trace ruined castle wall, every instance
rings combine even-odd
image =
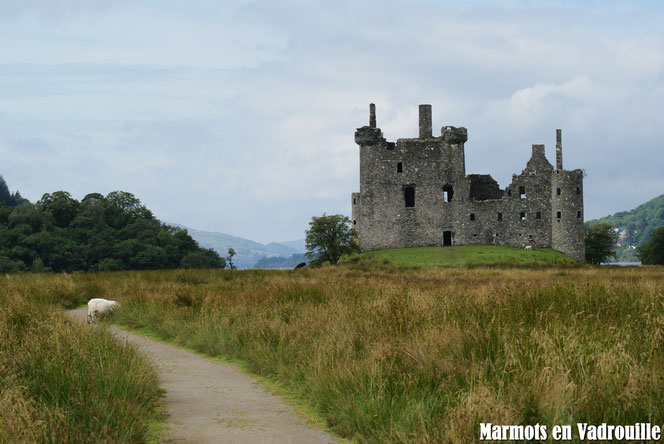
[[[583,173],[581,169],[571,171],[561,170],[555,170],[552,174],[551,200],[552,204],[552,248],[556,249],[581,262],[585,260],[585,249],[584,238],[585,232],[583,224],[584,217],[583,212]]]
[[[359,234],[362,250],[368,251],[377,249],[443,245],[446,238],[454,245],[474,245],[490,244],[517,247],[554,248],[580,261],[584,260],[583,195],[581,170],[567,171],[560,169],[555,170],[545,157],[543,145],[533,145],[532,154],[521,174],[513,176],[512,182],[503,191],[489,175],[465,175],[464,142],[468,139],[465,128],[442,127],[440,137],[431,136],[430,106],[420,106],[420,138],[398,139],[396,143],[387,142],[375,124],[375,109],[371,106],[370,125],[358,129],[354,138],[360,146],[360,193],[353,193],[352,215],[353,225]],[[557,156],[562,164],[562,148],[559,129],[557,135]],[[446,202],[445,195],[453,197]]]
[[[361,204],[361,197],[360,199],[361,194],[358,192],[354,192],[351,197],[352,202],[351,206],[352,210],[352,214],[351,219],[352,227],[358,234],[360,231]]]
[[[458,218],[461,196],[466,196],[468,191],[463,181],[463,145],[451,146],[439,138],[423,139],[399,139],[393,147],[387,142],[361,148],[361,222],[360,235],[363,250],[428,245],[442,245],[442,227],[451,227]],[[461,184],[455,187],[453,202],[444,202],[443,186],[449,183]],[[407,188],[414,188],[414,207],[406,207]]]

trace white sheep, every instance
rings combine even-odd
[[[529,245],[525,247],[525,250],[532,250],[533,248],[533,247]]]
[[[93,298],[88,303],[88,311],[87,320],[88,324],[95,323],[96,319],[98,315],[103,315],[108,313],[112,310],[119,305],[117,301],[112,301],[100,298]]]

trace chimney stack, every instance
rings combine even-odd
[[[371,103],[370,106],[370,115],[369,124],[370,128],[376,128],[376,119],[375,104]]]
[[[419,104],[419,138],[432,138],[432,113],[430,104]]]
[[[561,129],[557,129],[556,132],[556,169],[558,170],[562,170],[563,168],[562,157],[562,146]]]

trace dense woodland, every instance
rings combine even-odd
[[[4,179],[0,175],[0,272],[33,271],[52,271],[56,272],[184,268],[225,268],[226,262],[213,250],[200,248],[196,241],[183,229],[162,224],[133,194],[122,191],[114,191],[104,196],[98,193],[88,194],[79,202],[66,191],[58,191],[44,194],[40,200],[34,204],[21,197],[20,192],[11,193]]]
[[[664,225],[664,195],[661,195],[629,211],[623,211],[599,219],[591,220],[586,222],[586,229],[590,228],[600,223],[607,223],[612,225],[619,230],[620,246],[618,246],[616,252],[618,261],[634,261],[638,260],[635,248],[646,243],[650,239],[657,228]]]

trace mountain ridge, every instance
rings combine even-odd
[[[304,243],[304,239],[281,242],[271,242],[267,244],[263,244],[249,239],[224,233],[199,230],[177,223],[164,221],[165,224],[175,226],[186,229],[190,236],[199,243],[201,247],[214,249],[223,257],[227,256],[228,248],[233,248],[237,254],[233,257],[234,265],[238,268],[252,268],[261,258],[278,256],[285,257],[289,257],[295,254],[300,254],[305,252]]]

